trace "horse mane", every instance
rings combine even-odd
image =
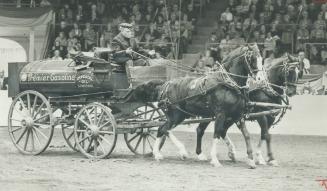
[[[245,46],[243,45],[241,45],[241,46],[233,50],[228,54],[227,55],[222,61],[223,64],[227,70],[228,70],[235,59],[236,58],[241,55],[241,54],[244,50]]]

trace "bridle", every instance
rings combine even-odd
[[[250,64],[251,63],[250,59],[251,59],[255,52],[256,51],[250,50],[246,50],[244,53],[236,57],[235,57],[228,61],[231,62],[236,59],[243,57],[244,57],[245,62],[251,77],[252,78],[254,78],[254,73],[256,73],[261,70],[257,69],[253,69]],[[248,78],[248,76],[244,76],[240,75],[230,74],[237,77],[246,78]]]
[[[286,94],[288,87],[291,86],[295,87],[298,84],[294,83],[288,81],[288,77],[290,70],[290,69],[295,68],[297,64],[290,64],[285,61],[284,60],[282,65],[280,65],[276,66],[269,69],[270,70],[274,68],[281,67],[282,67],[282,70],[284,74],[283,79],[284,77],[284,81],[283,85],[285,86],[281,86],[274,84],[270,83],[268,84],[272,86],[280,89],[283,90],[283,93]]]

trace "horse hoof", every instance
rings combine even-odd
[[[197,156],[199,161],[207,161],[208,159],[206,155],[202,153],[201,154]]]
[[[158,153],[154,154],[156,153],[153,153],[155,160],[158,161],[165,159],[164,158],[162,154]]]
[[[278,160],[272,160],[267,163],[271,166],[278,167],[279,165],[277,161]]]
[[[211,160],[210,164],[217,168],[222,167],[221,163],[217,160]]]
[[[258,165],[266,165],[266,162],[261,153],[262,152],[257,152],[256,155],[255,159],[255,163]]]
[[[181,160],[186,160],[184,159],[188,158],[188,153],[186,151],[182,151],[181,153],[180,151],[180,156]]]
[[[235,158],[236,153],[234,152],[228,152],[228,157],[234,162],[236,162],[236,156]]]
[[[246,162],[250,169],[256,169],[256,165],[254,160],[252,159],[247,159],[247,162]]]

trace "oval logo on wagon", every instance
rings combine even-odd
[[[81,88],[90,87],[94,87],[94,75],[93,77],[92,73],[79,73],[81,74],[77,75],[76,79],[76,83],[77,87]]]

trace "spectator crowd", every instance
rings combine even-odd
[[[183,0],[180,6],[179,1],[169,0],[91,0],[92,1],[83,0],[60,1],[56,9],[56,19],[55,36],[49,56],[58,59],[63,59],[69,57],[69,52],[74,51],[92,51],[93,47],[110,47],[111,41],[119,32],[119,24],[126,22],[133,24],[136,38],[140,45],[147,49],[156,50],[162,57],[175,58],[178,51],[179,57],[187,51],[188,44],[191,43],[192,35],[195,31],[195,25],[197,18],[197,12],[190,0]]]
[[[257,42],[264,58],[269,58],[271,54],[276,55],[276,51],[284,52],[297,53],[304,50],[312,62],[327,64],[327,47],[323,44],[305,44],[308,43],[327,43],[327,37],[326,29],[327,19],[327,3],[319,3],[319,1],[305,0],[229,0],[227,8],[218,16],[218,26],[213,32],[207,44],[212,56],[216,60],[221,61],[227,53],[238,45],[247,42]]]

